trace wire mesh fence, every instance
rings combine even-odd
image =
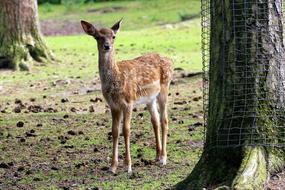
[[[209,75],[208,77],[209,69],[209,62],[210,54],[209,50],[210,36],[210,0],[201,0],[201,23],[202,31],[201,35],[202,47],[202,53],[203,73],[203,100],[204,120],[204,139],[206,139],[205,134],[206,136],[206,132],[208,113],[208,83]]]
[[[205,135],[208,126],[209,104],[209,85],[211,82],[210,77],[212,70],[210,55],[217,54],[221,57],[220,70],[220,76],[223,81],[219,100],[224,103],[225,107],[224,113],[219,126],[215,131],[215,135],[206,136],[207,143],[212,147],[228,147],[246,145],[256,145],[285,147],[285,117],[284,106],[285,76],[283,30],[283,19],[275,19],[278,18],[283,18],[283,0],[218,0],[214,3],[210,0],[201,0],[202,49],[203,73],[203,92],[204,104],[203,102],[205,125]],[[213,32],[212,27],[220,27],[222,39],[218,50],[211,48],[211,32]],[[213,25],[213,18],[217,18],[216,13],[221,20],[222,25]],[[266,44],[267,40],[273,40],[274,47]],[[228,45],[227,41],[231,41],[232,46]],[[222,7],[228,9],[221,11]]]

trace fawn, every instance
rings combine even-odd
[[[167,142],[168,124],[167,105],[168,93],[173,71],[172,66],[172,61],[169,59],[153,53],[146,54],[131,60],[116,62],[114,58],[115,54],[114,41],[122,23],[122,19],[111,27],[111,29],[105,28],[100,29],[85,21],[81,21],[82,28],[87,34],[92,36],[96,39],[99,56],[99,71],[103,95],[107,102],[111,110],[112,120],[112,129],[113,151],[112,163],[110,169],[111,172],[115,173],[118,165],[118,146],[119,126],[123,115],[123,133],[125,144],[125,149],[126,153],[124,163],[127,168],[129,174],[132,172],[131,166],[130,145],[130,125],[133,107],[139,104],[146,104],[151,116],[151,120],[155,134],[156,144],[156,160],[165,166],[167,158],[166,146]],[[160,138],[160,124],[162,129],[162,145]],[[159,113],[157,106],[157,101],[159,106]]]

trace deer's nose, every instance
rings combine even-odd
[[[108,44],[104,44],[104,50],[110,50],[110,45]]]

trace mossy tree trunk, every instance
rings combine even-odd
[[[43,64],[50,61],[52,57],[51,54],[41,36],[39,28],[37,0],[0,0],[0,69],[27,70],[35,63],[39,64]]]
[[[284,144],[285,137],[284,106],[284,92],[285,66],[284,57],[282,0],[258,0],[254,1],[236,0],[232,1],[224,0],[211,0],[211,24],[209,82],[209,103],[208,122],[205,147],[202,156],[190,175],[176,186],[177,189],[225,188],[238,189],[263,189],[270,174],[284,167],[285,163],[285,149],[275,146]]]

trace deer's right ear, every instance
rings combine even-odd
[[[92,24],[85,21],[81,20],[81,25],[86,34],[93,36],[95,36],[97,31],[97,30]]]
[[[123,18],[121,18],[118,22],[114,24],[111,28],[114,32],[116,34],[119,30],[120,29]]]

